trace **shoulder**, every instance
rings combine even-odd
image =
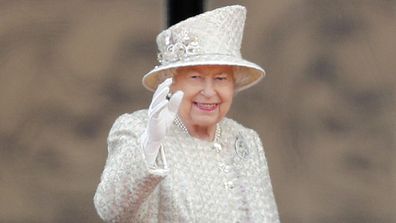
[[[111,128],[110,133],[119,130],[135,129],[137,130],[145,127],[147,120],[147,111],[148,110],[144,109],[143,110],[139,110],[132,113],[126,113],[121,115],[116,119]]]
[[[139,110],[132,113],[126,113],[119,116],[115,121],[113,125],[121,125],[135,123],[141,123],[141,122],[145,123],[147,120],[147,110],[145,109],[141,110]]]
[[[223,124],[223,128],[239,134],[247,135],[253,137],[259,137],[256,131],[245,126],[232,119],[228,118],[224,118],[222,122]]]

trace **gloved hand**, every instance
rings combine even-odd
[[[184,94],[182,91],[178,91],[173,94],[169,100],[167,98],[169,91],[169,87],[172,83],[172,79],[169,78],[159,85],[153,96],[152,101],[149,107],[148,112],[148,123],[144,133],[141,137],[141,142],[143,146],[144,151],[147,164],[150,166],[154,165],[158,152],[160,148],[162,139],[164,138],[168,129],[172,124],[176,116],[182,100]]]

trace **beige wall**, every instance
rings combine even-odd
[[[237,95],[230,116],[259,132],[265,146],[282,221],[289,223],[343,222],[347,223],[396,222],[395,205],[396,167],[394,163],[396,130],[395,76],[396,64],[396,0],[319,0],[213,1],[207,3],[209,9],[227,4],[237,3],[247,6],[248,12],[243,50],[244,57],[266,67],[268,75],[259,85]],[[106,135],[117,115],[146,107],[151,95],[141,85],[141,76],[156,64],[155,36],[164,26],[164,2],[156,0],[126,1],[0,1],[0,222],[100,222],[91,203],[106,157]]]

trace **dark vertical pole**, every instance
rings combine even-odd
[[[204,0],[167,0],[168,3],[167,8],[167,23],[168,27],[181,21],[192,16],[202,13],[204,9]]]

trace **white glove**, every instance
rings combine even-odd
[[[149,107],[148,112],[148,122],[147,127],[145,131],[141,137],[141,142],[143,146],[144,151],[147,164],[150,166],[154,165],[157,156],[160,148],[162,139],[164,138],[168,129],[172,124],[175,118],[181,103],[184,93],[180,91],[175,92],[169,100],[166,98],[169,92],[169,87],[172,83],[172,79],[168,78],[162,83],[158,86],[153,96],[152,101]]]

